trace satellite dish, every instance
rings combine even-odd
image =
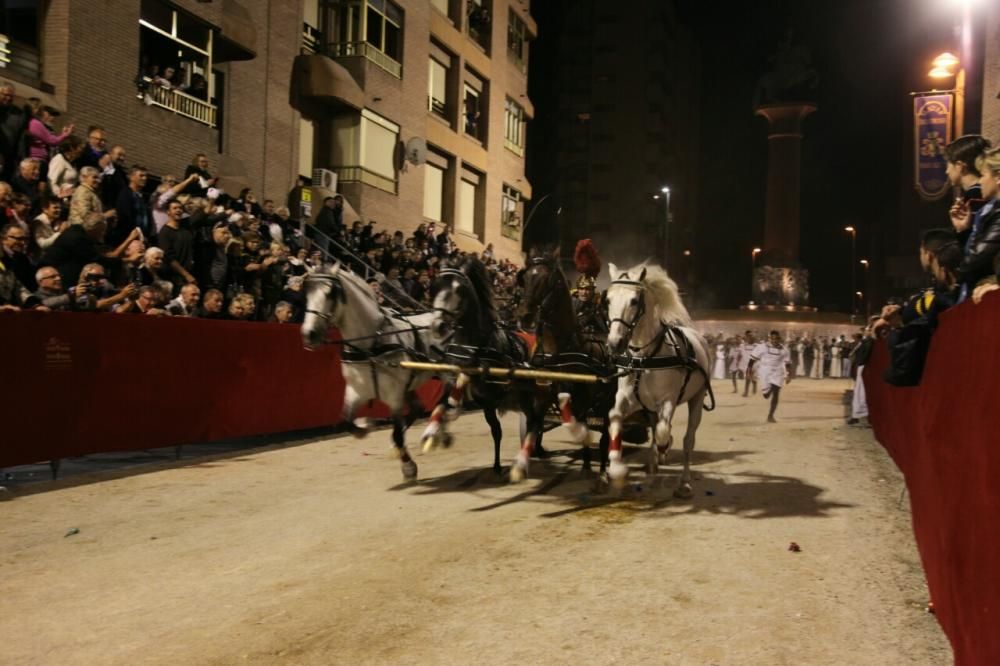
[[[405,160],[415,165],[421,165],[427,162],[427,147],[426,140],[421,137],[413,137],[406,143],[405,152]]]

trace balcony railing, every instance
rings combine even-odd
[[[322,42],[322,34],[319,29],[307,23],[303,23],[303,27],[301,51],[302,54],[313,54],[317,53]]]
[[[148,77],[142,77],[146,85],[144,96],[147,103],[167,109],[173,112],[214,128],[216,125],[217,107],[213,104],[179,91],[164,87],[155,83]]]
[[[328,44],[326,49],[327,55],[333,58],[358,57],[364,57],[396,78],[401,78],[402,65],[390,56],[384,53],[365,41],[341,42]]]
[[[393,194],[397,193],[397,185],[395,179],[384,176],[361,166],[330,167],[338,176],[338,183],[363,183]]]
[[[41,77],[41,62],[39,52],[37,48],[17,42],[11,42],[7,35],[0,34],[0,70],[5,74],[10,74],[18,76],[27,81],[38,81]]]

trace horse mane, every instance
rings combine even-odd
[[[462,266],[462,271],[466,274],[480,304],[479,316],[485,330],[491,329],[496,322],[498,317],[493,295],[492,284],[486,267],[476,256],[470,256]]]
[[[643,282],[654,306],[656,315],[663,323],[674,323],[692,327],[692,321],[689,313],[681,300],[678,287],[675,281],[669,277],[665,269],[654,263],[645,262],[627,271],[631,277],[635,273],[635,280],[645,268],[645,275]]]
[[[349,282],[364,294],[369,296],[373,301],[376,300],[374,295],[371,289],[363,278],[354,273],[345,266],[339,263],[334,266],[330,273],[340,278]]]

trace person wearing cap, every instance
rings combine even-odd
[[[32,117],[28,124],[28,138],[27,157],[35,159],[46,166],[50,158],[52,150],[74,132],[74,125],[71,123],[63,127],[61,133],[56,134],[52,127],[54,119],[60,115],[59,111],[50,106],[42,106],[36,116]]]

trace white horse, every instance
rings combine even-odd
[[[648,461],[648,471],[651,476],[656,474],[659,463],[664,462],[672,441],[671,432],[672,420],[677,406],[688,403],[689,418],[684,440],[683,472],[674,496],[688,499],[692,494],[690,470],[690,460],[706,397],[710,391],[710,352],[702,335],[692,327],[690,316],[681,301],[676,284],[660,266],[643,264],[624,271],[609,263],[612,282],[607,294],[610,324],[608,344],[613,353],[618,354],[632,371],[620,377],[614,406],[609,414],[610,430],[609,475],[613,484],[620,488],[625,482],[628,467],[622,462],[621,433],[623,420],[637,411],[643,410],[655,420]]]
[[[425,331],[433,318],[432,313],[403,316],[379,306],[369,286],[360,278],[337,264],[331,268],[324,267],[309,274],[305,279],[306,313],[301,329],[304,345],[308,348],[314,348],[325,343],[329,326],[338,328],[344,341],[342,365],[346,385],[342,417],[356,436],[364,437],[368,430],[355,420],[357,408],[372,400],[379,400],[388,406],[394,423],[392,437],[395,451],[400,458],[403,476],[407,480],[415,480],[418,468],[405,447],[405,431],[420,412],[421,406],[414,389],[432,377],[432,373],[407,370],[394,364],[404,360],[426,360],[421,356],[428,348]],[[408,405],[409,413],[404,418],[403,411]]]

